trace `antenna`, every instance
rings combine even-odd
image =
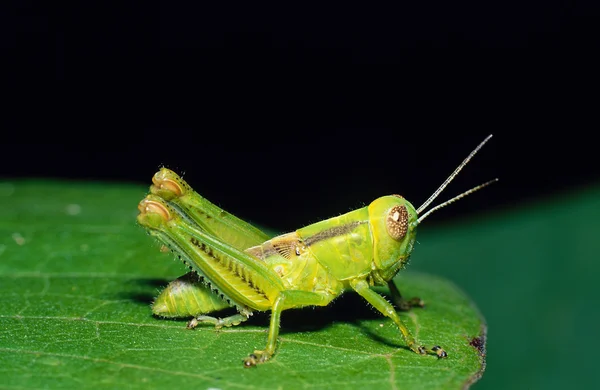
[[[436,198],[455,177],[466,165],[472,158],[485,144],[492,136],[491,134],[483,140],[463,161],[455,170],[442,184],[416,211],[418,216],[425,208],[431,204]],[[476,189],[483,188],[483,185],[468,191],[454,199],[452,201],[458,200],[459,197],[465,196],[470,193],[475,191]],[[420,220],[424,219],[424,216],[418,219]]]
[[[490,134],[473,150],[442,184],[417,210],[417,216],[430,205],[447,186],[483,146],[487,142],[492,138],[492,134]],[[472,188],[436,206],[418,218],[416,223],[421,223],[428,215],[464,197],[489,185],[498,181],[498,179],[496,178]]]
[[[434,207],[421,216],[417,219],[417,223],[421,223],[426,217],[435,211],[452,203],[466,196],[487,186],[499,180],[498,177],[494,179],[489,181],[475,187],[456,196]]]

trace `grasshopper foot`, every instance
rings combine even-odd
[[[404,299],[402,298],[397,300],[396,303],[400,311],[409,311],[411,308],[415,307],[424,308],[425,306],[425,302],[420,298],[418,297],[414,297],[410,299]]]
[[[435,346],[430,349],[434,352],[435,352],[439,359],[440,358],[445,358],[448,356],[446,351],[444,350],[439,346]]]
[[[413,352],[414,352],[421,355],[426,355],[427,353],[426,347],[414,344],[409,345],[409,347]]]
[[[418,297],[414,297],[409,299],[405,299],[400,292],[398,288],[394,282],[390,281],[388,284],[391,294],[393,304],[394,303],[398,310],[403,311],[407,311],[414,307],[418,307],[423,308],[425,307],[425,303],[422,299]]]
[[[251,354],[243,360],[244,367],[247,368],[255,366],[258,364],[263,363],[269,360],[271,356],[271,354],[270,354],[265,351],[256,350]]]
[[[188,322],[186,326],[187,329],[193,329],[197,327],[199,323],[199,321],[195,318],[194,318],[189,321]]]
[[[420,345],[413,344],[409,346],[411,350],[421,355],[426,355],[429,353],[427,352],[432,352],[436,354],[438,358],[445,358],[448,356],[446,351],[439,346],[435,346],[430,348]]]

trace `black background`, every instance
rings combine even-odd
[[[189,182],[200,192],[236,214],[284,231],[358,207],[383,194],[401,193],[418,206],[488,133],[496,135],[440,200],[497,176],[501,182],[439,213],[431,222],[508,207],[549,195],[560,196],[566,191],[597,182],[596,144],[598,93],[596,81],[598,41],[594,26],[599,11],[580,2],[538,1],[514,2],[413,2],[391,6],[341,5],[171,4],[167,2],[80,4],[70,9],[24,1],[4,12],[0,23],[6,82],[0,160],[0,177],[47,177],[131,181],[148,185],[155,170],[163,165],[185,173]]]

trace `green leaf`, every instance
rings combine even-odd
[[[477,309],[464,294],[450,282],[431,275],[405,272],[398,276],[397,283],[405,297],[419,296],[427,302],[427,307],[400,314],[421,342],[427,345],[440,345],[450,354],[447,359],[417,355],[406,348],[397,329],[390,321],[377,313],[355,294],[347,293],[328,307],[291,310],[283,313],[279,349],[272,361],[251,369],[242,368],[242,358],[255,349],[265,347],[269,313],[259,313],[240,326],[219,331],[207,326],[187,331],[184,321],[164,320],[152,317],[149,305],[155,295],[170,280],[187,271],[171,254],[159,252],[159,245],[136,224],[137,204],[145,195],[147,187],[122,184],[58,182],[46,181],[14,181],[0,183],[0,375],[6,388],[116,388],[232,388],[255,389],[288,388],[403,388],[462,388],[477,380],[485,367],[485,325]]]

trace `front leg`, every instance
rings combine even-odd
[[[427,347],[419,345],[399,316],[393,306],[380,295],[371,289],[368,284],[364,279],[355,279],[350,282],[352,288],[360,295],[364,298],[374,307],[384,315],[392,319],[401,332],[405,341],[410,349],[415,352],[423,355],[430,351],[435,353],[439,358],[443,358],[447,357],[447,353],[439,346]]]

